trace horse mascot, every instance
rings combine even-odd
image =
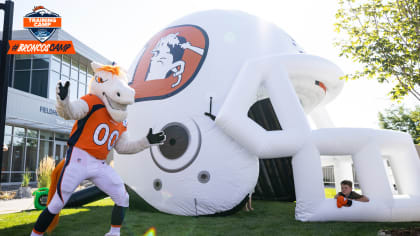
[[[76,101],[69,101],[69,84],[68,80],[64,85],[59,80],[56,91],[57,99],[56,108],[59,115],[67,120],[76,120],[72,129],[68,142],[68,150],[65,159],[58,164],[51,176],[52,180],[48,198],[48,206],[40,215],[30,235],[42,235],[45,231],[50,232],[54,229],[58,222],[59,213],[66,204],[72,193],[81,182],[86,179],[90,180],[99,188],[111,197],[115,204],[111,215],[111,230],[104,236],[119,236],[126,209],[129,205],[129,197],[122,180],[115,170],[106,163],[107,154],[114,148],[119,154],[133,154],[141,151],[153,145],[162,145],[166,138],[165,134],[161,132],[154,134],[150,128],[147,136],[137,140],[131,140],[127,131],[127,106],[134,103],[134,90],[128,86],[128,80],[125,72],[118,66],[102,65],[92,61],[91,65],[95,73],[89,84],[89,93]]]

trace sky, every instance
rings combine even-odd
[[[140,0],[135,1],[121,0],[117,1],[103,0],[74,0],[70,1],[48,0],[15,0],[13,30],[23,29],[23,17],[35,6],[41,5],[50,10],[59,14],[62,18],[62,29],[107,58],[128,69],[140,50],[151,37],[175,20],[189,14],[200,11],[215,9],[238,10],[258,16],[267,21],[272,22],[284,30],[297,41],[300,46],[305,49],[306,53],[323,57],[335,63],[346,73],[351,73],[359,67],[350,60],[339,57],[339,49],[332,45],[337,35],[334,31],[335,14],[338,8],[338,0],[295,0],[291,1],[277,0],[238,0],[179,0],[175,1],[161,0],[146,1]],[[337,127],[349,127],[378,128],[378,112],[396,104],[389,99],[390,84],[378,84],[375,80],[358,80],[346,82],[342,91],[331,103],[326,106],[332,120]],[[420,104],[413,98],[409,97],[401,103],[409,107]],[[1,10],[1,25],[3,25],[3,14]]]

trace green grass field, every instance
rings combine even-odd
[[[420,222],[414,223],[361,223],[339,222],[317,223],[299,222],[294,219],[294,211],[295,203],[260,201],[253,201],[254,211],[250,212],[241,211],[231,216],[219,217],[195,217],[177,216],[160,213],[153,213],[130,209],[127,213],[125,223],[122,229],[122,235],[133,236],[143,235],[151,227],[155,227],[157,236],[172,235],[189,235],[193,236],[200,235],[238,235],[242,236],[251,235],[338,235],[377,235],[378,230],[383,229],[408,228],[420,227]],[[59,225],[51,235],[60,236],[103,236],[108,230],[113,202],[109,199],[104,199],[76,209],[63,209]],[[0,235],[11,236],[29,235],[34,223],[41,211],[33,210],[19,213],[0,215]]]

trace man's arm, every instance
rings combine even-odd
[[[361,197],[357,199],[354,199],[354,200],[362,202],[369,202],[369,198],[363,195],[361,195]]]
[[[351,199],[356,201],[365,202],[369,202],[369,198],[363,195],[361,195],[356,192],[352,191],[349,197]]]

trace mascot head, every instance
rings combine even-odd
[[[125,72],[118,66],[102,65],[92,61],[91,66],[95,73],[94,77],[93,77],[89,83],[89,93],[93,94],[97,96],[102,100],[105,105],[107,110],[110,115],[115,121],[120,122],[126,119],[127,115],[127,106],[134,103],[134,98],[135,92],[132,88],[128,86],[128,80]]]

